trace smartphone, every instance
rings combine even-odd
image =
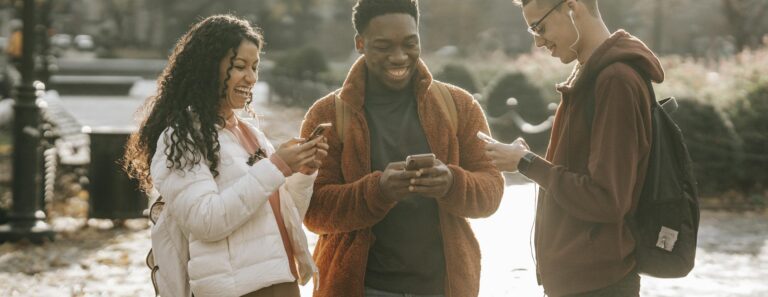
[[[417,170],[419,169],[433,167],[436,158],[434,154],[429,153],[427,154],[409,155],[406,159],[406,170]]]
[[[486,142],[487,143],[495,143],[499,141],[497,141],[488,135],[481,131],[478,131],[476,135],[477,135],[478,138]]]
[[[315,128],[311,134],[308,139],[311,140],[317,137],[322,135],[326,129],[332,127],[332,123],[321,123]]]

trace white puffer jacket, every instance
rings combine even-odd
[[[189,240],[189,259],[187,266],[191,290],[195,297],[237,297],[275,284],[294,281],[273,211],[267,199],[273,192],[279,190],[281,210],[297,264],[300,284],[305,284],[319,272],[311,257],[302,223],[310,201],[315,175],[309,176],[299,173],[285,178],[279,169],[268,159],[263,159],[251,166],[246,163],[249,156],[231,132],[225,129],[219,129],[220,163],[217,168],[219,175],[214,179],[203,157],[201,164],[182,170],[167,169],[166,149],[171,130],[166,130],[158,141],[156,152],[152,159],[151,174],[154,186],[166,202],[161,219],[172,220]],[[172,236],[157,239],[153,229],[153,250],[178,250],[182,239]],[[250,128],[270,156],[275,150],[262,132],[249,124]],[[184,265],[163,265],[163,261],[171,261],[156,254],[156,259],[162,269],[182,270]],[[160,284],[161,296],[187,296],[188,292],[163,292],[164,285]],[[164,274],[185,272],[165,270]],[[168,289],[175,285],[166,285]]]

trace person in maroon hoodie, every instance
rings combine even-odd
[[[517,0],[537,46],[546,48],[563,63],[577,62],[570,77],[556,88],[561,95],[546,156],[540,157],[530,151],[524,140],[520,139],[510,144],[489,142],[486,147],[486,153],[500,170],[520,172],[540,185],[535,228],[535,244],[538,278],[546,294],[553,297],[568,296],[639,296],[640,279],[635,269],[636,262],[633,256],[635,242],[625,222],[628,215],[635,210],[645,176],[651,141],[651,96],[645,82],[646,78],[658,83],[663,82],[664,74],[658,59],[643,42],[621,29],[611,34],[602,19],[596,0]]]

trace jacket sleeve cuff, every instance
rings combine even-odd
[[[269,159],[283,174],[286,177],[290,176],[294,173],[291,169],[283,159],[276,154],[272,154]]]
[[[536,156],[526,171],[521,173],[535,182],[544,189],[548,189],[550,182],[549,173],[553,165],[546,160],[538,156]]]
[[[381,191],[380,184],[380,180],[382,173],[378,171],[371,174],[370,178],[367,182],[366,191],[366,195],[365,196],[368,202],[369,207],[374,210],[377,211],[385,212],[392,208],[396,203],[398,201],[386,199]]]
[[[263,159],[258,162],[249,168],[248,173],[254,178],[259,181],[264,188],[274,192],[281,185],[286,181],[286,178],[280,170],[273,163],[266,159]]]
[[[447,166],[451,172],[453,180],[450,188],[446,194],[443,198],[450,200],[450,197],[455,197],[462,194],[466,191],[466,177],[464,172],[459,166],[448,164]]]

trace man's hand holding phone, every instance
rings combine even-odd
[[[411,192],[409,191],[409,187],[411,179],[416,177],[419,171],[406,170],[406,162],[400,162],[393,162],[388,164],[381,176],[379,181],[380,193],[386,200],[393,201],[399,201],[408,197]]]
[[[518,164],[523,155],[530,151],[530,148],[523,138],[519,138],[509,144],[501,143],[490,143],[486,144],[485,151],[486,156],[490,158],[492,163],[496,166],[498,170],[510,172],[516,172],[517,170]]]
[[[434,154],[425,154],[421,155],[415,155],[409,156],[406,160],[406,170],[417,172],[416,177],[411,179],[408,188],[409,192],[419,194],[428,197],[439,199],[445,196],[451,188],[453,181],[453,177],[452,173],[448,167],[438,159],[436,159]]]

